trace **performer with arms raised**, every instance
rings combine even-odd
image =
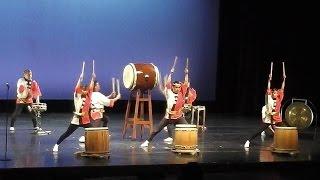
[[[171,77],[174,72],[175,65],[177,60],[177,56],[174,61],[174,64],[169,75],[165,80],[165,87],[160,86],[160,90],[162,91],[166,98],[167,106],[164,118],[159,123],[157,128],[152,133],[146,141],[142,144],[141,143],[141,147],[147,147],[149,144],[158,133],[166,126],[170,124],[188,124],[183,115],[183,110],[185,102],[185,99],[189,82],[187,81],[183,83],[176,81],[172,82]],[[173,126],[168,126],[168,129],[169,137],[163,141],[169,142],[171,142],[174,140],[172,139],[173,133]]]
[[[115,88],[115,78],[112,78],[112,84],[113,90],[111,94],[107,96],[106,96],[100,92],[101,88],[100,84],[98,81],[94,81],[94,85],[93,92],[91,96],[91,107],[90,111],[91,123],[92,127],[109,127],[107,126],[109,119],[105,112],[105,107],[109,107],[112,108],[117,100],[119,100],[121,97],[119,84],[119,80],[117,78],[117,86],[118,90],[116,93]],[[85,138],[86,137],[82,136],[79,138],[79,142],[83,143],[84,141],[85,143]]]
[[[110,107],[111,108],[114,106],[115,102],[121,98],[121,95],[119,89],[119,85],[118,86],[118,93],[116,93],[113,89],[113,91],[110,95],[106,96],[100,92],[101,88],[100,82],[96,81],[94,83],[94,88],[91,99],[91,123],[93,127],[107,127],[108,119],[108,117],[106,116],[104,108],[106,107]],[[117,80],[117,84],[119,84],[119,81],[120,80]],[[114,85],[114,77],[112,81]]]
[[[247,140],[244,146],[246,148],[250,147],[250,142],[257,136],[261,133],[261,136],[265,136],[265,131],[268,127],[273,133],[275,131],[274,130],[273,126],[281,124],[282,120],[281,113],[280,115],[281,105],[284,96],[285,80],[286,80],[285,67],[284,62],[282,62],[283,75],[283,79],[281,87],[281,89],[271,89],[272,71],[273,67],[273,63],[271,61],[271,67],[269,76],[267,89],[265,97],[265,104],[262,108],[262,121],[264,124],[256,133]]]
[[[93,70],[91,80],[89,86],[82,84],[84,73],[85,62],[83,62],[82,71],[79,78],[75,88],[74,95],[74,105],[75,109],[73,117],[66,132],[62,134],[56,143],[53,148],[53,152],[58,152],[58,148],[61,142],[72,134],[78,127],[89,128],[87,127],[92,127],[90,123],[90,113],[91,99],[91,95],[93,91],[94,83],[96,76],[94,72],[94,67]],[[94,60],[93,62],[93,68],[94,66]]]

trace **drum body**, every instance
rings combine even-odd
[[[85,128],[85,153],[90,154],[102,154],[109,153],[109,134],[108,127],[101,127],[97,128]]]
[[[154,64],[150,63],[146,63],[136,64],[130,63],[124,68],[123,73],[123,81],[124,85],[127,89],[134,90],[140,89],[141,90],[150,90],[157,86],[159,81],[159,71],[157,67]]]
[[[31,106],[32,110],[38,112],[42,112],[47,110],[47,104],[45,103],[32,103]]]
[[[180,150],[194,150],[197,148],[198,142],[198,130],[196,126],[197,125],[183,124],[177,124],[175,128],[174,141],[174,148]]]
[[[298,135],[297,128],[295,127],[277,127],[275,128],[274,139],[274,149],[280,151],[296,151],[298,148]]]

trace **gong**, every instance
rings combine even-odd
[[[292,99],[292,103],[286,108],[285,113],[285,119],[288,125],[293,127],[297,127],[299,129],[304,129],[309,127],[312,123],[314,118],[312,110],[307,104],[307,100],[293,101]]]

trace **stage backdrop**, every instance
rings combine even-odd
[[[111,78],[115,77],[120,79],[123,98],[127,98],[130,91],[124,88],[122,81],[123,68],[130,63],[154,63],[159,69],[162,76],[169,72],[175,56],[179,56],[176,68],[176,72],[173,79],[182,80],[186,57],[190,60],[190,73],[191,83],[198,92],[199,100],[213,101],[215,97],[215,91],[218,33],[218,22],[219,0],[213,0],[88,0],[6,0],[1,2],[0,11],[0,56],[1,64],[0,68],[1,86],[0,99],[5,99],[5,83],[8,82],[10,86],[10,99],[15,99],[16,83],[17,79],[22,76],[23,69],[30,68],[33,72],[33,76],[40,84],[44,99],[72,99],[73,90],[81,70],[82,61],[86,61],[85,81],[88,82],[91,72],[92,59],[95,59],[97,80],[101,81],[103,92],[108,94],[111,90]],[[153,99],[160,100],[165,99],[156,88],[152,93]]]

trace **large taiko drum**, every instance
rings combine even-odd
[[[96,128],[85,128],[85,153],[90,154],[104,154],[109,153],[109,134],[108,127],[100,127]]]
[[[136,64],[130,63],[124,68],[123,73],[123,81],[124,85],[127,89],[134,90],[140,89],[141,90],[150,90],[157,86],[159,81],[159,71],[157,67],[154,64],[150,63],[146,63]]]
[[[196,150],[196,149],[198,145],[198,130],[196,126],[197,125],[185,124],[177,124],[175,128],[174,143],[173,142],[174,148],[174,149],[179,150]]]
[[[297,128],[295,127],[275,127],[274,140],[274,150],[279,151],[296,151],[298,148],[298,135]]]

